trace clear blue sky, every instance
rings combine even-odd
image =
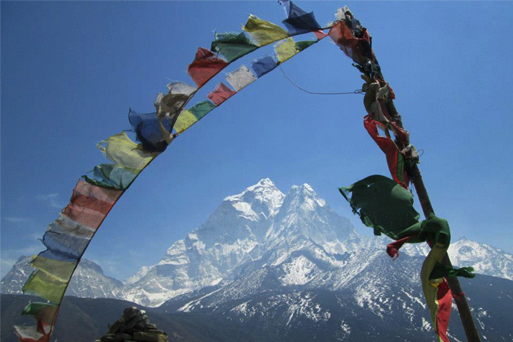
[[[78,177],[104,160],[94,144],[129,127],[127,109],[150,112],[157,92],[164,92],[170,79],[193,83],[186,72],[198,46],[209,48],[214,32],[238,31],[250,13],[279,24],[285,16],[277,1],[118,2],[1,2],[1,239],[2,277],[19,256],[40,252],[44,246],[37,241],[67,203]],[[513,2],[296,2],[307,11],[313,10],[321,25],[333,20],[336,9],[347,4],[373,35],[374,48],[386,78],[397,94],[396,104],[415,146],[424,151],[420,167],[436,213],[450,222],[454,240],[463,236],[513,252],[512,224],[508,215],[512,207],[512,164],[510,136],[513,125],[513,114],[509,102],[513,93],[513,48]],[[350,218],[361,232],[369,232],[358,221],[336,189],[372,174],[389,175],[384,156],[362,127],[364,112],[361,95],[325,96],[308,95],[291,86],[278,69],[253,84],[222,105],[171,144],[167,151],[146,169],[109,214],[84,256],[99,263],[107,274],[122,279],[135,273],[142,266],[156,263],[171,244],[199,226],[227,195],[237,193],[261,179],[269,176],[285,194],[293,184],[309,183],[339,213]],[[332,92],[351,91],[361,86],[358,72],[340,50],[327,39],[283,64],[284,71],[298,84],[313,91]],[[219,75],[204,88],[212,89],[221,79]],[[258,51],[230,69],[261,55]],[[196,97],[204,100],[205,91]]]

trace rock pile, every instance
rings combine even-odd
[[[158,330],[156,325],[150,323],[145,311],[137,309],[137,307],[131,307],[124,310],[122,317],[111,326],[109,326],[109,332],[98,340],[95,342],[168,342],[169,340],[167,334],[161,330]]]

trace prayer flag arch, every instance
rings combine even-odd
[[[378,235],[383,233],[398,241],[388,246],[387,252],[392,256],[397,256],[399,247],[406,242],[426,241],[434,246],[421,271],[423,287],[437,337],[441,341],[448,341],[446,333],[452,293],[445,279],[457,276],[472,276],[470,268],[456,270],[441,263],[450,242],[450,232],[448,222],[436,217],[432,211],[426,214],[427,219],[419,223],[419,215],[413,208],[411,195],[407,190],[418,161],[418,157],[393,103],[395,96],[392,89],[385,81],[372,48],[372,40],[369,33],[345,6],[337,12],[337,20],[325,28],[320,26],[312,13],[306,13],[291,1],[281,1],[287,14],[284,24],[286,29],[250,14],[242,32],[216,33],[210,49],[199,47],[187,70],[195,85],[178,82],[169,83],[167,93],[160,93],[155,100],[156,113],[138,113],[130,108],[128,117],[137,141],[132,140],[124,130],[100,142],[96,145],[109,161],[98,165],[76,183],[69,203],[48,227],[42,241],[46,249],[32,259],[31,264],[35,269],[23,287],[23,292],[39,296],[47,302],[30,302],[21,314],[35,317],[36,326],[15,326],[15,331],[21,342],[49,342],[66,289],[81,258],[95,234],[115,204],[146,167],[165,150],[173,140],[227,100],[283,63],[328,36],[355,64],[366,82],[364,103],[368,113],[364,120],[364,128],[385,154],[393,180],[380,176],[372,176],[340,190],[364,223],[373,228]],[[213,86],[207,97],[189,106],[199,89],[210,85],[209,81],[223,70],[228,70],[225,81]],[[243,65],[232,66],[238,59],[274,43],[274,55],[257,56],[249,66]],[[296,36],[313,32],[314,40],[296,40]]]

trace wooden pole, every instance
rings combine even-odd
[[[481,341],[476,328],[469,306],[458,279],[457,277],[447,277],[446,279],[454,297],[465,332],[468,342],[479,342]],[[434,210],[432,206],[428,195],[418,166],[415,164],[410,167],[410,173],[412,176],[412,182],[415,188],[422,208],[425,216],[426,217],[433,213],[434,215]],[[453,266],[447,253],[443,258],[442,263],[449,266]]]

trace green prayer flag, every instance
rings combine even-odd
[[[243,32],[240,33],[215,33],[215,39],[212,43],[211,50],[219,53],[224,56],[228,63],[230,63],[235,60],[259,48],[251,42],[246,36]]]
[[[58,306],[54,304],[38,302],[30,302],[23,310],[21,314],[24,315],[30,315],[34,317],[38,322],[42,322],[49,325],[53,324],[58,311]]]
[[[93,170],[93,178],[86,175],[81,176],[89,183],[101,187],[106,188],[110,188],[118,190],[126,190],[141,171],[137,170],[128,168],[113,164],[101,164],[96,166]]]
[[[424,241],[432,241],[443,245],[449,247],[451,237],[449,224],[448,224],[447,220],[438,217],[431,213],[426,220],[422,221],[421,226],[421,233],[419,237]]]
[[[304,50],[314,44],[318,42],[319,41],[298,41],[300,42],[296,42],[296,49],[300,52]]]
[[[451,277],[458,277],[473,278],[476,276],[474,272],[474,267],[468,267],[456,268],[451,266],[445,265],[439,262],[434,266],[434,267],[429,277],[430,280],[438,279],[442,278]]]
[[[436,242],[448,247],[450,242],[450,228],[447,221],[432,214],[425,221],[419,222],[420,214],[413,208],[413,195],[394,180],[378,175],[374,175],[357,182],[348,187],[343,187],[338,190],[349,202],[354,213],[359,215],[361,220],[366,226],[374,228],[374,235],[384,234],[395,240],[411,236],[408,243],[416,243],[426,241]]]
[[[417,224],[420,217],[419,213],[413,208],[413,195],[396,182],[386,177],[379,175],[374,175],[359,181],[348,187],[343,187],[339,189],[341,193],[349,202],[354,213],[359,215],[361,220],[366,226],[374,228],[374,234],[377,235],[385,234],[395,240],[418,233],[420,229],[420,225],[412,227]]]
[[[41,311],[41,310],[50,308],[56,310],[57,307],[53,304],[46,303],[40,302],[31,302],[27,305],[26,305],[21,314],[24,315],[28,315],[37,316]]]
[[[199,103],[198,103],[189,109],[189,110],[194,116],[198,121],[202,118],[212,110],[216,107],[215,104],[210,101],[203,101]]]

